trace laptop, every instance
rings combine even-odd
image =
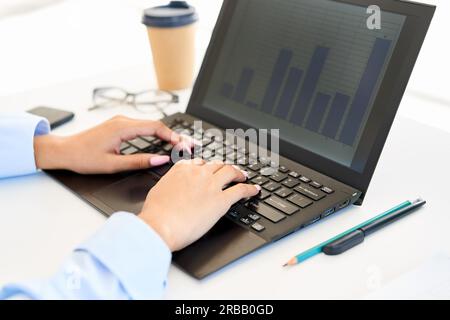
[[[435,10],[434,6],[405,1],[387,0],[243,0],[237,1],[225,0],[186,111],[164,118],[163,122],[175,130],[191,133],[202,141],[202,151],[199,155],[208,161],[213,158],[236,163],[249,173],[249,183],[261,185],[262,191],[258,196],[240,201],[201,239],[173,255],[173,262],[193,277],[201,279],[242,257],[283,237],[331,216],[336,212],[349,206],[362,204],[375,168]],[[170,164],[149,170],[111,175],[80,175],[66,171],[48,171],[49,174],[107,216],[121,210],[139,213],[148,192],[170,168]],[[215,138],[206,134],[210,129],[222,130],[238,128],[245,132],[250,129],[268,129],[268,139],[278,138],[278,156],[275,164],[267,156],[273,151],[257,146],[257,152],[249,152],[252,142],[237,134],[235,140]],[[171,146],[161,140],[149,137],[139,137],[123,145],[121,152],[125,154],[144,152],[171,154]],[[246,140],[244,148],[236,146],[240,140]],[[199,121],[203,124],[200,129],[194,124]],[[280,129],[276,134],[270,129]]]

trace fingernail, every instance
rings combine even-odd
[[[195,146],[196,145],[200,146],[203,144],[200,141],[190,136],[182,136],[181,138],[182,142],[191,147],[191,148]]]
[[[150,165],[153,166],[159,166],[168,163],[170,161],[170,157],[165,155],[161,155],[163,156],[155,156],[150,158]]]
[[[258,191],[258,192],[262,190],[260,189],[262,189],[260,185],[254,185],[255,187]]]
[[[179,142],[181,138],[180,139],[180,135],[177,132],[173,131],[172,130],[171,139],[170,137],[171,143],[175,144]]]
[[[239,170],[247,179],[248,177],[248,172],[244,170],[242,170],[239,166],[235,165],[231,165],[236,169]]]
[[[185,142],[187,141],[182,141],[175,145],[176,150],[183,151],[181,152],[186,152],[190,155],[192,155],[192,148]]]
[[[190,141],[185,139],[181,141],[181,146],[182,150],[188,152],[189,156],[190,155],[192,154],[192,150],[191,150],[193,146],[192,145]]]

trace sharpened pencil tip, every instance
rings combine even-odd
[[[283,267],[296,265],[298,262],[296,258],[295,257],[291,259],[283,265]]]

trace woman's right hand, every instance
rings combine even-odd
[[[261,188],[256,185],[245,184],[246,178],[246,173],[233,166],[215,162],[206,163],[198,158],[193,160],[183,160],[177,163],[150,191],[139,217],[155,230],[166,243],[171,251],[177,251],[196,241],[215,225],[218,220],[227,212],[232,205],[241,199],[257,195]],[[223,188],[234,181],[239,183],[226,189]]]

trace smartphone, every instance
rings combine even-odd
[[[72,112],[54,108],[40,106],[27,111],[29,113],[46,118],[49,121],[51,129],[54,129],[68,122],[74,118],[74,113]]]

